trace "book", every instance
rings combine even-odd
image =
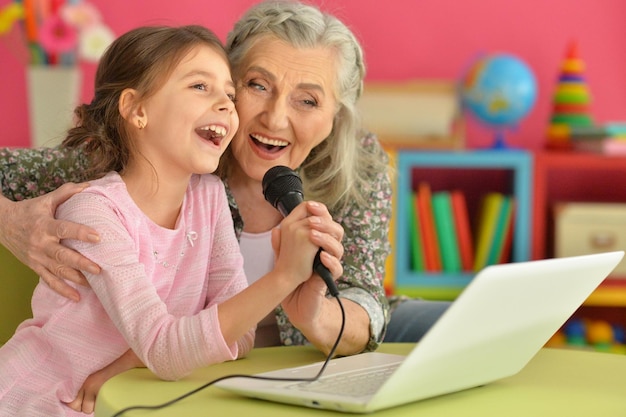
[[[438,239],[434,223],[434,218],[432,206],[432,195],[430,185],[425,182],[419,182],[417,189],[418,215],[422,240],[422,245],[424,257],[425,272],[439,272],[442,270]]]
[[[572,149],[580,151],[612,155],[626,155],[626,138],[618,137],[605,137],[607,138],[595,139],[571,139]]]
[[[456,83],[447,81],[433,80],[411,80],[399,82],[366,82],[363,93],[358,101],[358,107],[366,129],[377,133],[382,143],[395,147],[409,146],[415,148],[454,149],[462,148],[464,137],[464,120],[460,105]]]
[[[408,201],[409,225],[410,260],[410,269],[413,271],[419,272],[424,270],[424,262],[422,250],[422,234],[420,228],[420,224],[418,220],[419,216],[419,211],[417,198],[417,194],[414,191]]]
[[[515,221],[516,207],[515,200],[512,200],[511,219],[509,223],[500,257],[499,263],[507,263],[511,261],[511,253],[513,241],[514,227]]]
[[[461,190],[452,190],[450,195],[456,234],[457,234],[456,241],[457,240],[461,262],[461,267],[462,271],[472,271],[474,260],[474,248],[471,228],[465,195]]]
[[[494,238],[496,226],[501,208],[504,200],[504,194],[496,192],[491,192],[486,194],[482,201],[476,236],[476,249],[474,267],[474,271],[479,271],[487,265],[490,249]]]
[[[397,242],[396,238],[397,232],[397,215],[398,194],[395,180],[392,182],[392,203],[393,213],[389,220],[388,237],[392,249],[385,262],[385,272],[383,282],[384,289],[386,294],[390,295],[395,293],[396,272]],[[398,152],[394,149],[386,149],[389,157],[389,166],[395,167],[397,164]]]
[[[441,191],[432,194],[432,203],[435,227],[437,234],[442,267],[442,271],[447,272],[461,272],[461,260],[456,235],[457,235],[455,227],[452,206],[449,192],[445,191]]]
[[[504,249],[506,237],[511,225],[512,221],[513,204],[512,197],[508,196],[504,196],[501,205],[498,215],[498,218],[495,226],[493,238],[489,249],[489,253],[486,265],[491,265],[499,263]]]

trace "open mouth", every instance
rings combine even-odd
[[[290,142],[279,140],[266,138],[266,137],[255,134],[256,135],[250,135],[250,137],[257,146],[264,149],[266,151],[271,153],[278,152],[288,146]]]
[[[206,140],[211,142],[218,146],[219,146],[222,140],[227,134],[227,130],[224,126],[216,125],[207,125],[209,126],[204,126],[196,129],[196,133],[200,136]]]

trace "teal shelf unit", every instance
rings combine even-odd
[[[513,236],[511,262],[527,261],[531,258],[533,160],[531,154],[522,150],[433,151],[400,150],[397,155],[397,173],[395,237],[394,293],[429,299],[454,299],[472,279],[476,273],[471,272],[455,273],[421,273],[410,270],[409,231],[405,225],[409,215],[407,208],[409,204],[408,199],[419,181],[428,181],[433,191],[459,189],[466,193],[469,214],[471,219],[475,220],[481,196],[490,191],[499,191],[513,195],[516,202],[516,213],[513,228]]]

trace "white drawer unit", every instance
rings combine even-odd
[[[559,203],[555,205],[555,257],[562,257],[620,250],[626,250],[626,204],[618,203],[575,203]],[[622,260],[612,273],[611,278],[626,279],[626,260]]]

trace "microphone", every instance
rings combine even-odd
[[[263,193],[266,200],[284,216],[286,216],[297,206],[304,201],[303,188],[301,179],[297,173],[288,167],[284,166],[275,166],[268,170],[265,174],[262,181],[263,187]],[[323,264],[320,259],[321,247],[315,256],[313,264],[313,269],[325,282],[331,294],[336,297],[340,294],[330,272]]]

